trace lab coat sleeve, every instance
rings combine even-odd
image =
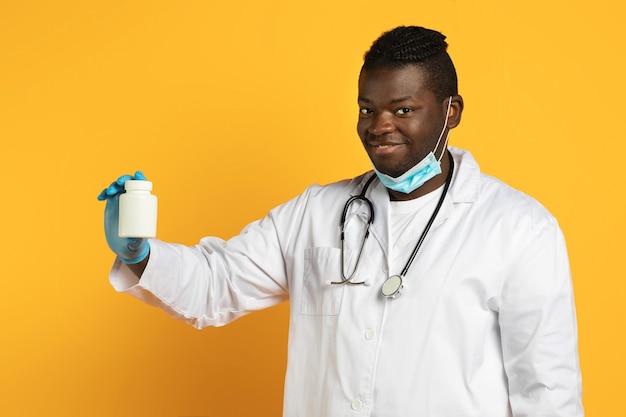
[[[110,274],[110,281],[116,290],[127,293],[163,310],[167,313],[198,328],[224,325],[250,312],[272,306],[288,299],[288,272],[281,239],[275,222],[280,222],[283,230],[283,237],[287,239],[290,224],[298,223],[298,217],[301,212],[301,197],[276,208],[266,217],[249,225],[238,235],[228,240],[211,237],[204,238],[196,245],[191,247],[154,240],[150,241],[151,248],[150,259],[140,280],[133,278],[127,267],[117,260]]]
[[[554,218],[539,216],[541,220],[532,219],[531,234],[523,227],[519,234],[513,233],[510,238],[519,243],[519,256],[515,257],[512,275],[507,277],[502,290],[499,317],[505,370],[508,378],[510,402],[514,417],[583,417],[581,378],[577,345],[577,327],[572,285],[566,249],[563,235]]]

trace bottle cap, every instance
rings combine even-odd
[[[151,181],[139,180],[127,180],[124,184],[125,191],[134,190],[151,191],[152,189],[152,183]]]

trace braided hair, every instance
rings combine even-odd
[[[383,68],[397,69],[411,65],[417,66],[424,70],[427,75],[427,85],[440,101],[450,96],[458,94],[458,84],[456,72],[454,65],[446,50],[448,45],[445,41],[446,37],[437,31],[417,26],[401,26],[384,33],[374,42],[369,50],[364,54],[364,63],[361,71],[371,70]]]

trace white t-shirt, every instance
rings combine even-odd
[[[389,212],[389,235],[390,249],[393,254],[406,253],[407,260],[414,249],[415,239],[421,235],[434,212],[443,191],[443,185],[436,190],[418,198],[405,201],[390,201]],[[414,245],[409,248],[405,247],[410,243]],[[399,273],[402,271],[393,271],[393,273]],[[423,244],[427,244],[426,240]]]

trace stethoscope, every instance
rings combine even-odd
[[[369,236],[371,226],[374,220],[374,204],[366,197],[366,193],[370,185],[376,177],[374,173],[367,181],[359,195],[351,196],[345,203],[341,218],[340,230],[341,250],[341,281],[334,281],[330,284],[337,285],[345,284],[353,286],[360,285],[369,285],[366,281],[355,282],[353,279],[359,267],[365,244]],[[368,210],[366,229],[358,254],[355,267],[348,276],[345,271],[344,251],[345,231],[345,223],[347,215],[351,205],[359,201],[364,203]],[[381,294],[387,298],[397,298],[401,293],[404,287],[403,281],[437,215],[442,205],[450,185],[454,168],[454,160],[449,152],[450,168],[446,178],[443,191],[439,199],[436,207],[425,227],[405,266],[399,275],[393,275],[388,277],[384,282],[381,288]]]

